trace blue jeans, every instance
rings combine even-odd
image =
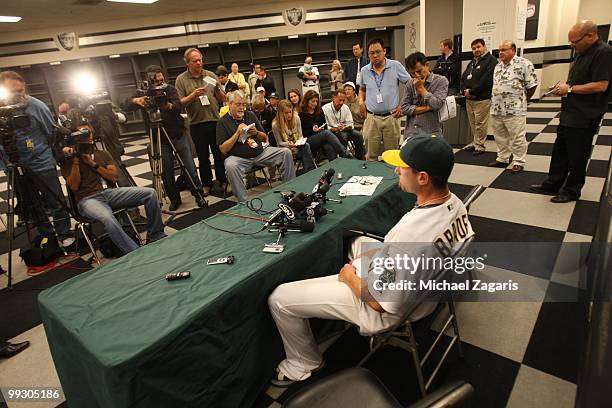
[[[165,191],[169,198],[173,202],[181,202],[180,192],[177,186],[174,171],[174,159],[170,145],[162,142],[161,148],[163,168],[162,171],[162,178]],[[186,136],[183,136],[178,139],[171,139],[174,146],[185,166],[185,170],[193,180],[195,184],[195,188],[198,192],[202,190],[202,184],[196,172],[195,164],[192,155],[190,144]],[[187,175],[185,175],[186,179],[186,183],[193,196],[197,195]]]
[[[151,242],[165,237],[159,202],[155,192],[152,188],[144,187],[120,187],[106,189],[80,200],[77,206],[80,213],[86,217],[101,222],[112,241],[125,253],[135,250],[138,246],[124,231],[122,227],[113,214],[113,210],[136,207],[144,203],[147,219],[147,237]]]
[[[347,157],[347,151],[338,138],[333,133],[328,130],[323,130],[308,137],[307,141],[310,146],[312,151],[316,151],[321,148],[322,148],[328,161],[332,161],[338,156],[343,157]]]
[[[305,143],[304,145],[297,148],[296,158],[302,161],[303,169],[303,173],[305,173],[316,168],[316,167],[309,143]]]
[[[261,167],[280,166],[281,170],[282,181],[285,182],[295,178],[295,171],[291,149],[274,147],[269,146],[263,149],[262,153],[256,157],[252,158],[245,158],[234,156],[228,156],[225,160],[225,168],[227,173],[227,177],[232,187],[234,194],[242,204],[247,201],[247,191],[243,181],[245,174],[255,166]]]
[[[363,136],[361,132],[356,130],[352,129],[351,130],[339,132],[337,136],[341,141],[343,145],[347,145],[349,141],[353,141],[355,150],[355,155],[357,159],[362,160],[365,158],[365,153]]]

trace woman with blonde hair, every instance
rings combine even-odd
[[[272,131],[278,147],[285,147],[291,150],[295,158],[302,161],[303,167],[303,173],[310,171],[316,167],[314,161],[311,150],[309,145],[303,137],[301,123],[299,116],[294,110],[292,103],[288,100],[284,99],[279,102],[276,118],[272,121]]]
[[[332,63],[332,68],[330,72],[330,85],[332,93],[338,89],[342,89],[344,81],[344,72],[342,68],[341,64],[339,60],[334,60]]]

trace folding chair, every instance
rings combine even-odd
[[[283,404],[283,408],[308,408],[312,407],[323,408],[350,407],[378,407],[401,408],[402,406],[376,375],[364,368],[358,367],[344,370],[334,374],[303,388],[294,394]],[[470,384],[463,381],[455,381],[439,388],[409,407],[410,408],[458,407],[463,405],[473,393],[474,389]]]
[[[382,347],[388,345],[396,346],[409,351],[412,355],[420,391],[423,396],[427,395],[427,391],[443,363],[454,345],[457,344],[459,355],[463,356],[457,319],[452,294],[447,292],[444,301],[440,302],[432,313],[416,322],[410,322],[410,316],[420,304],[417,303],[406,311],[394,326],[383,332],[370,337],[370,351],[358,364],[359,368],[372,357]],[[429,378],[425,379],[423,373],[423,367],[442,338],[445,332],[452,325],[453,332],[450,343],[444,349],[442,356],[435,366]],[[429,332],[434,321],[441,316],[445,308],[449,311],[442,328],[435,339],[421,359],[419,351],[419,344]],[[464,256],[473,238],[472,237],[462,243],[458,243],[452,250],[451,258],[459,258]],[[463,200],[467,209],[481,193],[485,189],[480,185],[476,185]],[[444,270],[435,279],[440,280],[453,270]],[[367,236],[380,239],[382,242],[382,238],[368,233]]]
[[[84,216],[78,211],[78,207],[72,191],[68,187],[67,189],[69,207],[71,211],[71,215],[74,219],[76,223],[75,228],[75,241],[77,244],[76,250],[78,254],[78,231],[80,231],[84,238],[97,264],[101,266],[101,262],[98,256],[91,237],[94,237],[97,242],[108,234],[107,233],[97,236],[93,233],[92,225],[97,221],[89,219],[88,217]],[[144,244],[135,225],[127,212],[127,209],[121,209],[113,212],[113,216],[123,215],[128,221],[139,242],[140,247]]]

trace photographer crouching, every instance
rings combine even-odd
[[[51,145],[55,134],[55,122],[49,108],[41,101],[27,94],[25,80],[17,73],[13,71],[5,71],[0,74],[0,84],[12,97],[17,98],[27,104],[24,112],[29,118],[29,126],[22,129],[16,129],[14,135],[14,146],[16,150],[18,162],[13,164],[21,165],[27,170],[31,170],[33,177],[28,178],[29,184],[20,188],[29,189],[34,188],[33,193],[40,194],[43,201],[44,207],[34,203],[20,203],[34,213],[28,215],[36,226],[39,234],[45,237],[50,237],[53,233],[53,229],[43,209],[48,210],[52,215],[54,220],[53,224],[61,245],[66,248],[75,241],[70,231],[70,223],[69,214],[62,205],[64,196],[59,181],[56,168],[56,163]]]
[[[111,240],[125,253],[135,250],[139,247],[124,231],[122,227],[113,214],[114,210],[144,205],[147,219],[147,243],[158,240],[166,236],[156,193],[153,189],[145,187],[115,187],[120,174],[109,153],[95,149],[91,132],[83,132],[82,136],[76,142],[74,146],[67,146],[62,148],[64,159],[60,164],[61,170],[69,188],[73,192],[79,213],[84,216],[102,223]]]
[[[184,119],[181,115],[182,107],[178,93],[175,87],[165,83],[165,78],[160,66],[150,65],[145,70],[148,89],[141,91],[126,101],[123,107],[126,111],[132,111],[138,108],[142,109],[145,123],[147,130],[151,130],[151,121],[155,119],[155,115],[159,112],[162,126],[163,125],[161,137],[162,175],[163,186],[170,201],[170,211],[175,211],[182,203],[179,189],[175,180],[173,150],[181,160],[187,174],[185,178],[190,191],[199,207],[206,206],[202,184],[197,174],[190,143],[186,135],[186,130]],[[170,140],[170,142],[163,133],[164,129]],[[141,94],[146,91],[146,95]]]

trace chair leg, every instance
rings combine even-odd
[[[454,333],[457,340],[457,345],[460,359],[464,357],[462,343],[461,345],[461,340],[456,315],[456,311],[454,303],[451,299],[448,303],[449,311],[451,315],[451,320],[453,328]]]
[[[144,244],[140,235],[136,227],[131,218],[131,217],[128,216],[127,218],[139,242],[139,245],[142,247]]]
[[[272,188],[272,186],[270,178],[265,167],[264,166],[261,170],[268,185],[271,190]]]
[[[85,224],[81,223],[79,226],[79,228],[85,239],[99,267],[101,264],[101,262],[94,247],[88,234],[86,233],[85,228]]]
[[[422,368],[417,345],[412,335],[409,340],[412,346],[412,350],[411,352],[415,369],[417,375],[417,379],[419,387],[422,397],[426,396],[427,392],[424,380]]]

